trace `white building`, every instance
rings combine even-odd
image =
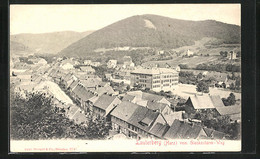
[[[107,64],[107,67],[110,68],[115,68],[117,65],[117,60],[109,60]]]
[[[231,61],[232,60],[237,59],[236,54],[234,51],[230,51],[228,57]]]
[[[178,84],[178,77],[179,77],[178,73],[175,69],[163,68],[158,68],[146,69],[140,68],[131,72],[130,77],[130,85],[133,86],[136,84],[140,85],[141,87],[150,89],[151,90],[156,91],[158,92],[162,90],[165,91],[171,91],[175,89]]]
[[[188,49],[186,53],[187,56],[191,56],[195,53],[189,50],[191,49]]]

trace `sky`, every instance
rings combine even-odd
[[[240,25],[241,21],[241,13],[240,4],[139,4],[131,5],[127,4],[115,5],[92,5],[87,5],[10,5],[10,34],[29,33],[42,33],[62,31],[73,31],[82,32],[92,30],[97,30],[118,21],[135,15],[152,14],[164,16],[178,19],[199,21],[200,20],[215,20],[231,24]]]

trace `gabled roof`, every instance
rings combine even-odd
[[[176,119],[173,123],[169,129],[166,133],[164,137],[164,138],[169,139],[174,139],[178,138],[185,139],[194,139],[198,137],[202,129],[202,131],[204,131],[201,126],[194,124],[192,124],[180,121]]]
[[[128,121],[135,111],[139,106],[138,105],[127,101],[125,101],[121,102],[111,113],[111,116],[114,116],[122,120],[127,121]]]
[[[94,78],[89,78],[87,79],[79,81],[84,85],[85,88],[95,87],[98,86],[101,82],[97,80]]]
[[[94,103],[98,100],[99,96],[94,96],[88,100],[91,102]]]
[[[94,70],[91,66],[82,66],[79,68],[83,71],[91,72],[95,72],[95,68]]]
[[[167,132],[166,133],[164,137],[168,139],[172,139],[176,137],[177,135],[178,130],[181,125],[181,121],[177,120],[174,120],[174,121]]]
[[[174,121],[175,119],[182,120],[183,120],[183,116],[182,118],[184,111],[176,111],[178,112],[174,112],[172,113],[167,115],[163,115],[168,124],[171,125]]]
[[[113,94],[114,92],[113,88],[110,86],[106,86],[104,87],[90,88],[87,90],[91,90],[93,92],[97,93],[99,95],[105,94],[105,93],[109,94]]]
[[[193,127],[189,129],[186,133],[184,137],[185,138],[189,139],[193,139],[197,138],[199,134],[201,131],[202,129],[203,131],[202,127],[195,124],[192,126]]]
[[[149,132],[150,133],[158,137],[163,138],[164,134],[168,131],[169,127],[168,125],[163,125],[165,124],[159,123],[157,122]]]
[[[153,94],[140,91],[130,91],[132,92],[127,92],[127,95],[136,96],[134,97],[140,98],[144,100],[151,101],[156,101],[156,102],[161,100],[165,97],[163,96],[161,96]]]
[[[128,123],[129,123],[145,131],[149,131],[153,124],[151,123],[154,122],[156,120],[159,115],[159,113],[157,112],[155,112],[151,110],[141,106],[138,106],[138,107],[135,111],[131,117],[128,121]],[[142,120],[146,122],[147,120],[149,124],[148,126],[142,123]]]
[[[225,106],[219,95],[215,96],[210,96],[211,100],[213,104],[216,108],[219,107],[225,107]]]
[[[114,96],[111,96],[103,94],[103,96],[102,94],[94,104],[94,106],[104,110],[106,110],[109,105],[118,97]]]
[[[74,92],[76,96],[77,96],[84,101],[86,101],[94,96],[95,95],[91,93],[86,90],[82,85],[79,84],[75,87],[76,88],[71,91]]]
[[[200,96],[194,95],[195,96],[190,96],[188,100],[190,99],[191,102],[195,110],[196,109],[210,109],[215,108],[209,96],[205,95],[204,96]]]
[[[153,110],[160,110],[161,111],[165,109],[166,106],[167,108],[167,104],[162,103],[158,103],[149,101],[147,103],[147,108]]]
[[[213,131],[212,136],[214,139],[223,139],[225,137],[225,133],[217,131]]]
[[[163,99],[165,97],[157,95],[143,92],[142,96],[142,100],[143,99],[150,101],[159,101]]]
[[[208,137],[211,137],[214,130],[212,129],[210,129],[206,127],[203,128],[203,129]]]
[[[122,101],[133,101],[135,97],[135,96],[130,95],[126,94],[123,98]]]
[[[204,127],[203,129],[207,136],[208,137],[216,139],[223,139],[225,135],[225,133],[217,131],[213,129],[211,129]]]
[[[241,112],[241,106],[240,105],[236,105],[234,106],[230,106],[218,107],[216,108],[220,115],[227,115],[240,114]]]
[[[73,89],[78,85],[79,81],[80,80],[76,80],[72,82],[71,85],[67,86],[72,89]]]
[[[196,109],[208,109],[224,107],[224,105],[220,97],[218,96],[202,95],[203,96],[197,95],[193,95],[195,96],[190,96],[188,100],[190,100],[195,110]]]

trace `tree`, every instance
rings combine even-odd
[[[220,55],[223,57],[227,57],[228,53],[227,51],[220,51]]]
[[[233,90],[235,89],[235,84],[233,83],[230,84],[230,89]]]
[[[235,83],[235,87],[238,91],[240,88],[241,82],[240,77],[237,77]]]
[[[239,57],[241,57],[241,51],[238,51],[236,56]]]
[[[203,77],[202,73],[200,73],[197,75],[197,79],[200,80],[203,78]]]
[[[209,86],[205,81],[202,81],[198,82],[196,89],[197,92],[208,93],[209,93]]]
[[[233,93],[229,93],[231,94],[226,98],[222,98],[222,100],[225,106],[227,106],[234,105],[236,103],[236,99],[234,94]]]
[[[16,139],[20,140],[23,139],[27,140],[38,139],[47,139],[68,138],[91,139],[98,139],[105,138],[108,133],[109,129],[109,124],[105,122],[105,120],[100,118],[96,119],[89,115],[85,123],[77,124],[67,118],[64,113],[64,109],[52,106],[51,98],[39,93],[30,93],[26,94],[26,99],[22,98],[18,95],[11,92],[10,109],[11,114],[10,127],[10,135],[12,139]]]

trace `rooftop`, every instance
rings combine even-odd
[[[203,96],[199,95],[193,95],[195,96],[190,96],[188,100],[190,99],[191,102],[195,110],[196,109],[208,109],[224,107],[224,105],[220,97],[218,96],[202,95]]]
[[[236,105],[234,106],[230,106],[218,107],[216,108],[217,110],[220,114],[221,115],[229,115],[240,114],[241,113],[241,109],[240,105]]]
[[[106,110],[106,108],[118,97],[114,96],[111,96],[103,94],[103,95],[100,96],[94,104],[94,106],[95,106],[101,109]]]
[[[146,74],[151,75],[160,74],[173,73],[177,73],[177,71],[173,69],[165,68],[155,68],[147,69],[143,68],[139,68],[131,72],[133,74]]]

